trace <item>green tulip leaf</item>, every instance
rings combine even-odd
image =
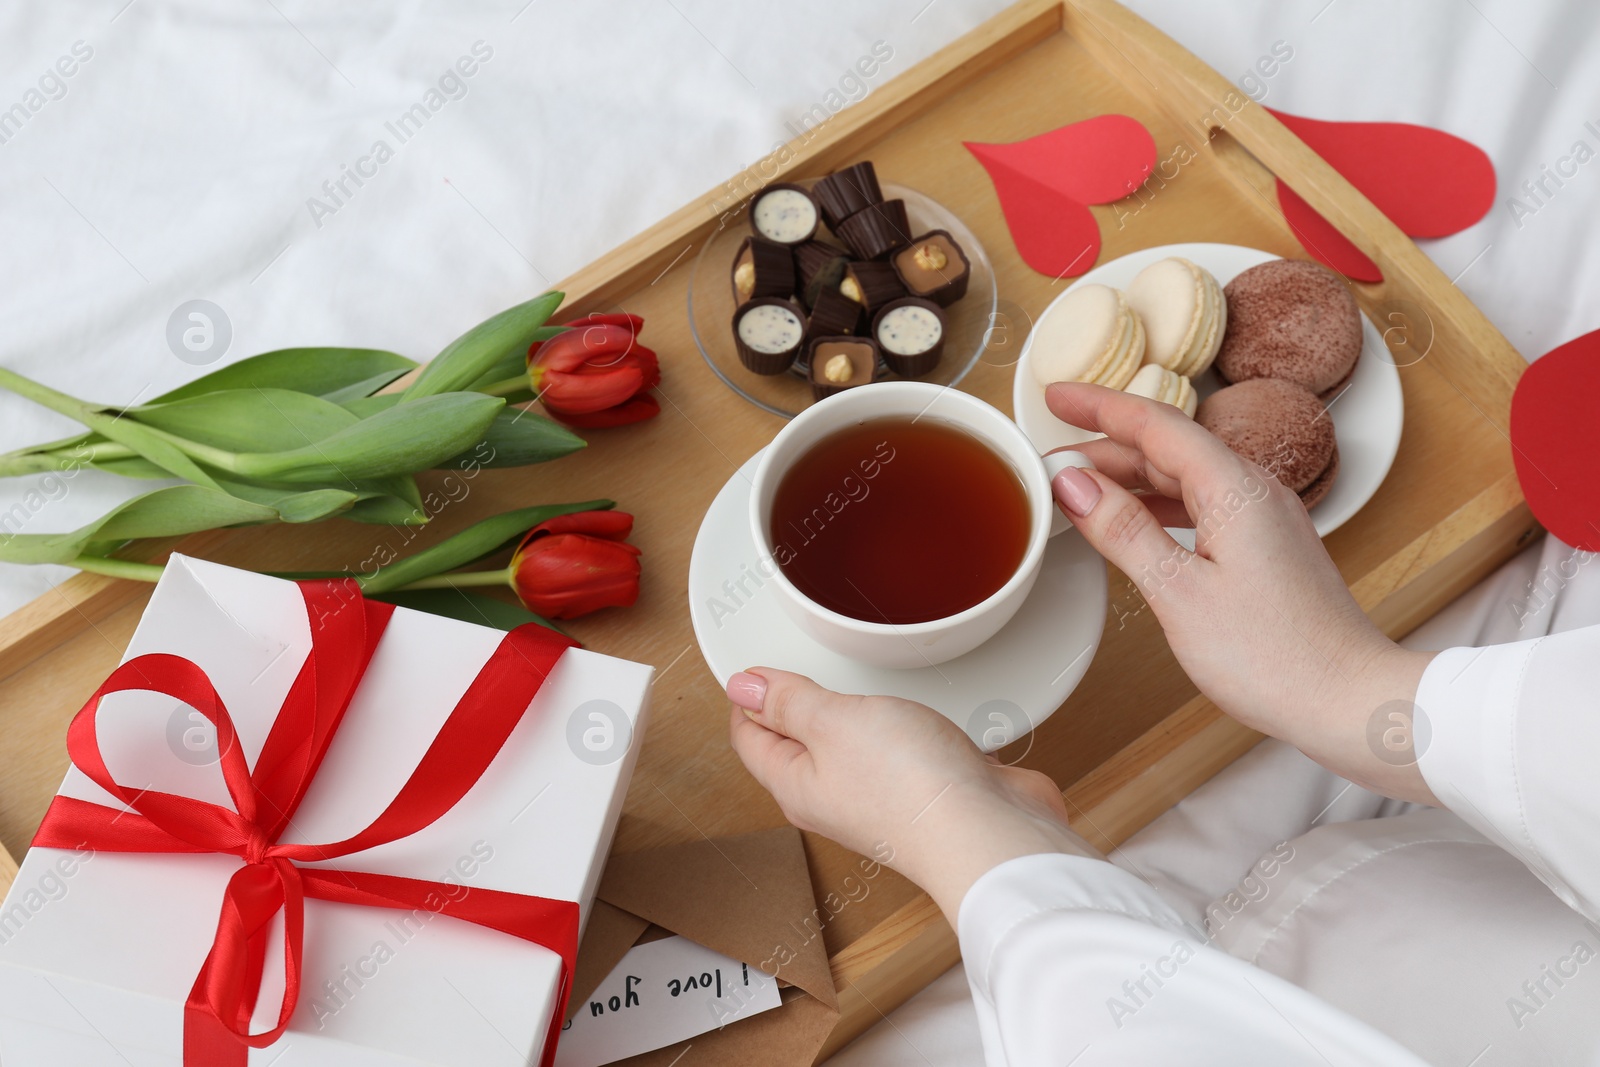
[[[389,393],[356,398],[341,402],[343,408],[360,418],[367,418],[393,407],[401,401],[403,394]]]
[[[257,390],[285,391],[300,395],[317,395],[334,404],[366,397],[415,369],[415,362],[392,353],[369,349],[309,348],[281,350],[246,359],[157,398],[138,410],[147,412],[158,407],[231,390]],[[85,433],[0,455],[0,466],[8,459],[54,453],[71,458],[76,449],[104,443],[106,438],[96,433]],[[141,461],[95,462],[94,467],[126,477],[170,477],[172,472]],[[140,420],[186,437],[162,416]],[[350,382],[351,377],[379,365],[386,368],[376,373]],[[240,443],[237,448],[259,450],[263,442]],[[297,447],[306,441],[298,440],[280,447]],[[182,417],[194,417],[198,412],[183,413]],[[181,414],[168,417],[175,422]],[[303,382],[305,389],[294,387]]]
[[[331,402],[342,405],[348,401],[371,396],[381,389],[409,373],[410,367],[385,372],[345,387],[322,394],[322,398]]]
[[[447,393],[392,407],[311,445],[287,451],[244,453],[231,457],[230,471],[254,479],[295,484],[337,484],[413,472],[431,467],[479,442],[504,404],[503,400],[474,393]]]
[[[172,401],[224,390],[263,388],[276,388],[317,395],[335,393],[389,372],[396,372],[396,377],[414,368],[417,363],[393,352],[361,348],[327,347],[305,347],[281,349],[249,357],[212,372],[155,399],[155,403]]]
[[[468,390],[479,391],[489,386],[526,374],[528,358],[527,347],[510,351],[497,363],[466,387]],[[567,331],[572,327],[560,326],[545,326],[533,331],[529,344],[551,340],[556,336]]]
[[[170,472],[141,457],[130,457],[95,461],[91,464],[94,469],[124,477],[144,479],[170,479],[172,476]]]
[[[0,366],[0,388],[5,388],[42,406],[71,418],[108,440],[125,446],[176,476],[203,486],[215,488],[214,482],[195,462],[174,444],[155,431],[140,425],[110,409],[83,401]]]
[[[430,520],[426,512],[392,496],[374,496],[357,502],[340,517],[349,521],[375,525],[398,526],[423,526]]]
[[[494,367],[508,361],[513,354],[524,353],[564,298],[564,293],[551,292],[505,310],[474,327],[455,340],[426,365],[403,395],[408,404],[422,398],[464,389],[481,378]]]
[[[91,433],[80,433],[69,437],[57,440],[10,451],[0,455],[0,461],[58,451],[68,451],[77,446],[88,444],[98,436]]]
[[[216,488],[216,482],[178,446],[155,430],[142,425],[131,418],[100,412],[85,412],[80,418],[91,428],[110,441],[126,446],[150,462],[177,477],[205,487]]]
[[[0,561],[19,563],[69,563],[92,545],[107,545],[141,538],[174,536],[222,527],[278,521],[282,517],[278,509],[240,499],[216,488],[194,485],[182,485],[158,489],[123,503],[94,522],[68,533],[0,533]]]
[[[544,416],[523,409],[507,407],[498,414],[482,440],[470,449],[438,466],[450,469],[467,469],[474,465],[490,468],[510,468],[550,461],[572,453],[586,447],[586,441],[562,425]]]
[[[359,496],[356,492],[337,488],[291,489],[258,485],[243,481],[217,477],[218,486],[226,492],[242,500],[272,508],[278,512],[284,522],[293,523],[315,522],[346,512],[358,502]]]
[[[359,483],[360,497],[347,513],[340,517],[351,521],[389,525],[424,525],[429,520],[416,479],[409,475],[397,475],[386,478],[365,480]]]
[[[299,449],[324,440],[356,424],[360,419],[339,404],[305,393],[276,388],[253,388],[217,391],[168,403],[148,405],[127,410],[126,417],[186,440],[233,452],[278,452]]]
[[[363,589],[369,593],[388,592],[422,579],[461,568],[492,554],[522,536],[533,527],[558,515],[615,508],[615,502],[603,499],[577,503],[529,507],[505,513],[480,521],[437,544],[405,558],[381,567],[372,575],[363,579]]]

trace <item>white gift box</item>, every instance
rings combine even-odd
[[[231,856],[114,853],[31,848],[0,911],[0,1059],[7,1067],[181,1064],[184,1004],[213,940],[225,885],[243,861]],[[248,1053],[250,1065],[377,1067],[418,1064],[493,1067],[537,1063],[556,1004],[561,958],[541,946],[443,915],[307,900],[302,992],[289,1029],[275,1045]],[[452,810],[415,835],[324,863],[302,863],[574,901],[588,913],[641,741],[652,668],[574,648],[566,652],[487,771]],[[364,828],[401,789],[453,707],[504,637],[496,630],[397,608],[330,748],[282,842],[333,842]],[[126,658],[162,651],[192,660],[208,674],[237,725],[242,751],[252,765],[311,644],[310,629],[298,588],[289,582],[174,555],[129,645]],[[229,805],[208,725],[172,697],[141,691],[109,694],[99,717],[100,747],[117,782]],[[281,941],[275,933],[252,1030],[269,1030],[277,1019],[283,985]],[[122,805],[72,767],[59,794],[121,809]]]

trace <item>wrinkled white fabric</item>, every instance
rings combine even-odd
[[[455,4],[290,0],[57,0],[0,7],[0,117],[17,104],[23,115],[0,125],[0,365],[91,400],[135,404],[242,356],[298,344],[381,347],[424,360],[480,319],[539,292],[686,204],[702,202],[786,142],[872,91],[1005,6],[1003,0],[940,0],[930,5],[717,3],[712,0],[486,0]],[[0,529],[46,532],[72,530],[152,484],[90,473],[0,480]],[[169,317],[193,298],[214,302],[231,325],[231,343],[184,362],[168,344]],[[0,391],[0,452],[74,433],[71,421]],[[0,564],[0,613],[14,610],[68,576],[65,568]],[[678,367],[700,362],[694,348],[659,351],[669,399]],[[710,447],[693,457],[709,480],[730,477],[736,467]]]

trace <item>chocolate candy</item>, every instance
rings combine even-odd
[[[787,246],[752,236],[744,239],[734,261],[731,276],[736,305],[754,297],[787,297],[796,291],[794,261]]]
[[[815,339],[808,348],[809,376],[814,398],[819,401],[842,390],[870,383],[874,379],[879,357],[877,344],[868,338],[845,336],[828,336]]]
[[[893,251],[907,244],[911,239],[911,233],[903,200],[896,199],[870,205],[843,220],[833,231],[847,245],[859,260],[874,260],[887,258]]]
[[[768,375],[783,373],[793,364],[803,345],[806,332],[806,318],[804,312],[789,300],[775,297],[757,297],[749,300],[735,311],[732,321],[736,349],[743,365],[754,373]]]
[[[814,307],[818,290],[825,287],[835,287],[840,283],[849,260],[844,250],[820,240],[811,240],[795,246],[793,250],[796,278],[796,287],[806,308]]]
[[[885,303],[907,294],[891,264],[870,260],[849,262],[839,283],[840,293],[862,305],[870,315]]]
[[[820,289],[811,312],[808,332],[810,337],[849,335],[857,332],[863,310],[861,305],[845,296],[835,287]]]
[[[871,329],[871,337],[878,343],[884,361],[893,372],[903,377],[919,377],[932,371],[940,361],[945,343],[946,317],[942,308],[932,301],[918,297],[904,297],[885,304],[875,315]]]
[[[891,262],[909,294],[933,300],[942,306],[948,306],[966,295],[970,273],[970,263],[960,247],[946,231],[934,230],[917,238],[893,254]]]
[[[836,232],[845,219],[870,205],[882,202],[883,196],[871,161],[864,161],[835,172],[815,184],[811,190],[814,198],[821,208],[824,219],[830,229]]]
[[[756,235],[783,245],[795,245],[813,238],[820,221],[820,213],[808,190],[792,183],[775,183],[765,187],[756,194],[750,205],[750,220],[752,229]]]

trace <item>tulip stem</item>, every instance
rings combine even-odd
[[[164,565],[116,559],[92,555],[80,555],[66,564],[84,571],[116,577],[154,583],[159,580],[164,570]]]
[[[509,378],[481,387],[475,391],[491,396],[507,397],[522,392],[527,392],[531,389],[529,377],[525,374]]]
[[[393,592],[487,586],[508,586],[512,583],[508,567],[496,570],[439,574],[423,578],[389,591]]]
[[[81,570],[115,577],[150,582],[158,582],[164,570],[164,565],[124,560],[90,554],[76,557],[67,564]],[[508,568],[486,571],[454,573],[430,576],[388,591],[393,592],[489,586],[509,586],[510,576]]]
[[[0,478],[25,474],[58,471],[74,472],[102,461],[134,458],[138,455],[132,449],[113,443],[79,444],[57,451],[23,451],[0,456]]]

